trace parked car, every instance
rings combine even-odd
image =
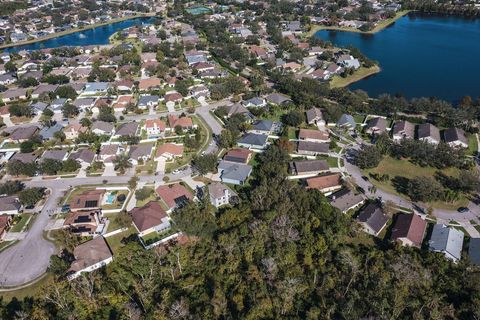
[[[456,210],[460,213],[465,213],[469,211],[470,210],[466,207],[460,207]]]

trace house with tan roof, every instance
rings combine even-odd
[[[66,126],[63,131],[67,140],[72,140],[76,139],[79,135],[81,133],[88,131],[88,129],[87,127],[83,127],[81,124],[77,123],[73,123]]]
[[[182,102],[183,100],[183,96],[178,92],[174,91],[170,91],[165,94],[164,99],[165,103],[168,108],[174,108],[176,104],[178,104]]]
[[[161,156],[167,160],[173,160],[176,158],[181,157],[183,156],[184,148],[183,144],[165,143],[158,146],[156,152],[155,161],[158,161]]]
[[[182,206],[189,201],[192,201],[194,198],[190,191],[181,184],[179,183],[172,183],[174,184],[163,185],[159,186],[156,190],[156,192],[159,196],[165,203],[169,209],[168,212],[174,210],[174,209]]]
[[[75,248],[73,254],[75,259],[72,263],[70,268],[67,273],[67,279],[72,280],[78,277],[85,272],[91,272],[105,266],[113,261],[113,255],[110,248],[102,235],[95,238],[79,245]]]
[[[133,223],[139,234],[137,234],[141,237],[154,232],[161,233],[166,231],[171,228],[170,219],[167,213],[159,202],[151,201],[141,207],[136,207],[130,211]]]
[[[158,78],[148,78],[146,79],[141,79],[138,86],[140,91],[144,91],[160,89],[161,87],[161,80]]]
[[[176,127],[179,126],[184,130],[188,130],[196,127],[197,126],[193,124],[193,122],[192,118],[188,117],[179,117],[175,115],[170,114],[169,116],[168,114],[168,122],[171,129],[171,130],[175,130]]]
[[[299,132],[299,140],[313,142],[322,143],[326,143],[330,141],[330,139],[328,131],[324,130],[301,129],[300,129]]]
[[[342,188],[342,182],[341,175],[337,173],[330,174],[326,174],[306,179],[307,189],[315,189],[327,195],[331,194],[333,192]]]
[[[122,112],[127,109],[130,105],[135,105],[135,100],[133,96],[131,95],[122,95],[124,96],[119,96],[117,100],[112,106],[114,110],[114,112]]]
[[[164,121],[159,119],[148,119],[146,120],[145,121],[144,128],[148,137],[158,137],[162,135],[165,131],[166,129],[166,125]]]

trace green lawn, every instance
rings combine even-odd
[[[292,127],[288,127],[287,129],[288,137],[289,140],[296,140],[297,138],[297,132],[296,128]]]
[[[142,165],[138,165],[136,168],[136,172],[139,173],[145,172],[149,174],[153,174],[156,170],[157,164],[157,162],[152,159],[151,159],[146,162],[146,163]]]
[[[338,168],[338,158],[334,157],[329,157],[326,159],[328,164],[330,168]]]
[[[357,70],[351,75],[348,75],[346,78],[336,75],[331,79],[330,83],[330,87],[333,88],[345,87],[353,83],[363,79],[371,75],[378,73],[381,69],[377,66],[374,66],[369,68],[361,67]]]
[[[119,252],[118,251],[123,245],[121,242],[123,239],[135,233],[137,233],[137,231],[133,225],[129,229],[113,236],[107,237],[106,240],[112,251],[114,255]]]
[[[24,227],[26,226],[27,222],[29,222],[31,215],[32,214],[21,214],[21,215],[14,217],[14,222],[15,224],[11,227],[10,231],[13,232],[21,232]]]
[[[143,200],[137,200],[136,203],[136,207],[141,207],[145,205],[146,204],[151,201],[155,201],[156,199],[156,194],[154,190],[154,187],[144,187],[147,189],[152,191],[152,192],[149,197]]]
[[[172,227],[164,232],[160,233],[154,232],[148,234],[142,237],[141,238],[145,244],[146,245],[148,245],[159,241],[167,237],[176,233],[177,232],[176,228],[172,226]]]
[[[418,176],[433,177],[436,171],[440,171],[446,175],[451,176],[458,176],[459,170],[455,168],[450,168],[441,170],[431,167],[421,167],[414,164],[405,159],[400,160],[387,156],[386,156],[377,167],[369,170],[363,170],[364,175],[369,176],[369,174],[377,174],[381,175],[386,174],[390,175],[390,180],[386,181],[378,181],[370,177],[370,182],[378,188],[390,193],[400,196],[407,199],[405,195],[399,193],[391,183],[391,179],[398,176],[410,179],[414,178]],[[433,207],[441,209],[454,210],[461,206],[465,206],[468,202],[468,198],[461,196],[459,200],[452,203],[447,203],[439,201],[430,203]]]
[[[117,218],[118,213],[107,213],[109,214],[104,214],[104,218],[105,217],[109,219],[109,222],[107,232],[110,232],[121,228],[121,226],[117,221],[116,216]]]
[[[476,155],[477,151],[478,153],[478,148],[477,139],[475,134],[472,134],[468,136],[468,149],[470,154],[472,155]]]

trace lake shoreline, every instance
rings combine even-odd
[[[142,18],[148,18],[155,17],[157,13],[147,13],[143,14],[140,14],[132,16],[126,16],[121,18],[117,18],[104,22],[94,24],[83,27],[78,28],[74,28],[39,38],[15,43],[0,45],[0,50],[5,49],[9,49],[21,46],[34,44],[36,43],[45,41],[61,37],[67,35],[88,30],[93,29],[104,26],[122,22],[135,19]]]
[[[411,12],[414,12],[411,10],[402,10],[404,11],[397,12],[395,17],[382,21],[373,29],[369,31],[362,31],[358,29],[347,27],[332,26],[314,25],[311,30],[306,33],[306,36],[309,37],[313,36],[319,31],[325,30],[330,31],[334,31],[351,32],[363,34],[374,34],[379,32],[383,30],[394,23],[399,19],[405,16]]]
[[[381,68],[377,65],[369,68],[362,67],[354,72],[353,74],[348,76],[345,78],[337,75],[332,78],[329,82],[330,88],[342,88],[347,87],[356,82],[360,81],[378,73],[381,72]]]

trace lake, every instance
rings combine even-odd
[[[84,30],[58,37],[26,45],[24,45],[3,49],[5,51],[36,50],[46,48],[52,48],[64,46],[80,46],[109,44],[109,37],[116,32],[133,26],[149,23],[152,23],[154,18],[150,17],[141,17],[101,26],[91,29]]]
[[[480,19],[470,20],[452,16],[424,15],[411,13],[380,32],[375,34],[362,34],[358,33],[329,31],[324,30],[317,32],[316,36],[342,47],[353,45],[368,57],[380,63],[381,72],[351,85],[350,89],[363,89],[371,96],[376,96],[382,93],[394,94],[399,93],[409,98],[416,97],[438,97],[448,101],[455,102],[467,95],[474,97],[480,96],[480,63],[478,59],[480,51]]]

